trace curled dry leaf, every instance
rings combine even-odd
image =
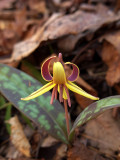
[[[106,24],[106,25],[119,20],[120,18],[120,14],[113,14],[115,13],[109,10],[104,6],[103,5],[99,5],[96,12],[87,12],[79,10],[76,12],[69,15],[53,14],[43,26],[37,30],[35,34],[28,40],[23,41],[18,43],[14,46],[12,55],[11,59],[7,59],[3,61],[0,61],[1,62],[7,63],[11,61],[16,61],[20,60],[25,57],[29,55],[43,42],[49,40],[54,40],[60,38],[64,36],[71,35],[79,35],[77,34],[87,35],[88,33],[92,33],[101,27],[101,26]],[[87,34],[82,34],[85,33]]]
[[[116,31],[111,33],[110,33],[103,36],[102,39],[104,39],[113,45],[118,51],[120,54],[120,31]]]
[[[19,61],[23,58],[28,56],[29,55],[39,46],[40,42],[47,40],[46,34],[44,33],[46,28],[48,28],[48,25],[53,22],[54,24],[55,19],[59,17],[60,16],[62,15],[60,14],[56,14],[58,13],[54,14],[50,17],[50,18],[42,27],[38,29],[34,35],[30,38],[28,39],[15,44],[13,48],[13,50],[11,58],[5,59],[0,59],[0,62],[3,63],[10,63],[14,61]]]
[[[105,41],[103,45],[102,53],[101,55],[103,60],[108,66],[108,70],[106,76],[106,80],[109,86],[113,86],[116,83],[120,82],[120,56],[118,50],[110,43]]]
[[[58,40],[58,47],[63,51],[68,52],[72,51],[75,47],[76,43],[77,45],[78,40],[87,35],[94,32],[98,29],[104,24],[106,24],[110,23],[115,20],[114,18],[116,17],[113,12],[109,11],[105,6],[101,5],[93,6],[94,5],[90,5],[86,4],[88,5],[81,5],[81,9],[83,10],[84,9],[86,11],[82,11],[79,16],[79,19],[78,19],[75,16],[75,21],[76,19],[79,21],[77,22],[75,22],[75,26],[73,27],[75,31],[73,31],[74,34],[69,33],[69,35]],[[78,30],[76,28],[79,23]],[[110,16],[111,18],[111,20],[108,18]],[[68,31],[69,32],[70,29],[69,28]],[[85,12],[88,11],[90,12]],[[107,14],[108,16],[107,18]],[[71,29],[72,30],[72,27]]]
[[[24,155],[28,157],[30,157],[30,148],[31,148],[30,144],[25,135],[23,131],[22,125],[20,123],[17,116],[16,116],[14,117],[13,117],[9,120],[6,122],[9,123],[11,126],[11,141],[18,150]]]

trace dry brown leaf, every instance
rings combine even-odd
[[[10,60],[8,59],[1,61],[0,62],[8,63],[10,61],[16,61],[20,60],[24,57],[28,56],[30,54],[43,42],[48,40],[52,40],[57,39],[64,36],[71,35],[83,34],[83,32],[87,31],[86,34],[90,33],[97,30],[99,28],[104,24],[104,25],[107,24],[114,22],[120,19],[120,14],[113,14],[115,13],[109,10],[104,6],[103,5],[99,5],[97,8],[97,9],[96,13],[88,12],[86,12],[79,10],[76,12],[72,14],[68,15],[63,15],[63,16],[59,14],[53,14],[53,16],[42,26],[44,27],[39,28],[37,32],[28,40],[24,41],[18,43],[14,46],[12,56]]]
[[[91,26],[92,24],[93,23],[93,27],[94,32],[96,29],[94,27],[99,27],[97,29],[101,26],[98,26],[101,24],[98,24],[102,22],[97,22],[98,18],[102,19],[99,16],[100,13],[102,17],[103,16],[108,12],[108,9],[105,7],[101,5],[95,6],[89,5],[87,4],[86,6],[88,11],[88,7],[90,9],[97,14],[96,17],[97,18],[93,17],[90,16],[93,14],[89,14],[89,21],[87,18],[87,15],[82,15],[84,18],[83,22],[84,20],[85,22],[81,23],[84,25],[85,25],[82,29],[84,30],[86,28],[85,32],[86,31],[88,31],[84,33],[84,32],[82,34],[81,29],[80,27],[80,33],[77,32],[77,36],[76,34],[74,35],[69,35],[66,37],[61,38],[58,42],[58,46],[62,51],[69,52],[73,50],[75,46],[79,39],[86,35],[86,34],[90,33],[90,31],[92,28]],[[91,20],[92,18],[95,19],[96,20],[96,26],[94,24],[95,23],[93,19],[93,21]],[[88,22],[88,24],[83,24],[87,22],[86,21],[86,19]],[[105,16],[103,19],[104,22],[105,18],[104,20]],[[112,17],[113,12],[111,15]]]
[[[116,83],[120,82],[120,56],[118,50],[116,50],[116,48],[111,44],[107,42],[104,42],[103,48],[102,51],[102,55],[101,53],[103,61],[108,65],[108,70],[106,75],[106,79],[109,86],[112,86]]]
[[[102,53],[102,57],[103,61],[107,64],[109,68],[107,72],[106,79],[109,85],[112,86],[116,83],[120,82],[120,31],[117,31],[112,33],[106,34],[106,35],[102,37],[102,41],[104,39],[108,42],[104,42]]]
[[[30,148],[31,148],[30,144],[25,135],[21,124],[20,123],[16,115],[15,117],[13,117],[9,120],[6,122],[9,123],[11,126],[11,141],[18,150],[24,155],[28,157],[30,157]]]
[[[62,38],[59,40],[58,41],[58,46],[61,51],[68,52],[72,51],[75,47],[76,44],[81,37],[83,37],[84,34],[81,33],[77,35],[70,35],[66,37]]]
[[[48,16],[48,9],[47,9],[45,1],[43,0],[39,1],[39,0],[32,1],[34,0],[29,0],[28,4],[31,10],[35,10],[36,11],[39,13],[43,13],[45,15],[43,16]]]
[[[78,140],[76,140],[73,147],[72,148],[68,150],[68,154],[66,155],[68,155],[68,159],[66,160],[106,160],[104,158],[99,155],[97,155],[97,153],[93,151],[88,148]]]
[[[7,8],[11,8],[12,4],[15,0],[1,0],[0,3],[0,10]]]
[[[89,121],[86,125],[85,134],[89,137],[89,141],[92,146],[95,147],[99,148],[99,151],[105,154],[112,155],[119,150],[120,142],[120,132],[119,121],[115,121],[112,116],[112,110],[109,110],[100,116],[95,120],[93,120]],[[91,136],[91,140],[90,138]]]
[[[54,160],[60,160],[65,158],[66,156],[66,152],[67,148],[66,144],[61,144],[59,148],[58,146],[58,150],[57,148],[56,153],[53,159]]]
[[[58,142],[59,141],[54,138],[50,136],[47,136],[43,141],[41,145],[41,147],[49,147]]]
[[[77,103],[79,104],[82,109],[84,109],[89,105],[94,102],[93,101],[93,100],[87,98],[76,93],[74,93]],[[93,94],[92,93],[92,95],[93,95]]]
[[[103,36],[102,39],[104,39],[110,43],[116,48],[119,53],[120,53],[120,31],[117,31],[110,33]]]
[[[14,15],[14,19],[12,19],[12,20],[8,18],[6,22],[4,18],[2,19],[4,20],[0,21],[0,29],[1,35],[0,46],[1,50],[0,51],[0,55],[10,55],[10,54],[12,51],[14,45],[19,41],[20,41],[21,38],[24,32],[25,32],[28,25],[26,24],[27,20],[26,9],[21,9],[23,10],[18,10]]]
[[[50,23],[54,22],[57,17],[58,19],[58,17],[62,15],[60,14],[55,13],[57,14],[53,14],[49,20],[38,30],[37,31],[32,37],[27,40],[20,42],[15,44],[13,50],[12,57],[7,59],[1,59],[0,62],[5,63],[10,63],[14,61],[19,61],[23,58],[28,56],[30,54],[38,47],[40,42],[41,42],[43,37],[42,37],[44,33],[45,27],[46,29],[49,24]],[[45,38],[44,40],[46,40]]]

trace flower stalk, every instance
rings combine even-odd
[[[67,106],[67,102],[64,98],[64,104],[65,112],[65,116],[67,129],[67,133],[69,136],[70,131],[69,118],[68,107]]]

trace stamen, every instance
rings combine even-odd
[[[53,89],[51,99],[50,104],[53,104],[54,99],[55,95],[55,89],[56,85]]]
[[[66,85],[64,85],[66,93],[67,93],[68,103],[69,107],[71,107],[71,102],[68,89],[67,89]]]
[[[61,102],[63,102],[63,85],[61,84],[58,86],[60,87],[59,100]]]
[[[57,99],[57,94],[58,84],[54,87],[55,89],[55,99]]]

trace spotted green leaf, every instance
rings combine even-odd
[[[95,118],[102,113],[107,110],[115,107],[119,107],[120,105],[120,96],[110,96],[112,97],[108,97],[95,102],[90,105],[81,112],[75,121],[71,130],[71,132],[70,136],[71,136],[75,129],[76,128],[80,126],[90,120],[94,118]]]
[[[66,126],[65,119],[64,110],[60,103],[57,101],[54,102],[53,105],[50,105],[51,93],[49,92],[34,99],[29,101],[23,101],[19,99],[27,96],[31,93],[42,87],[42,84],[30,76],[21,71],[14,68],[8,66],[4,64],[0,64],[0,91],[16,108],[22,112],[33,121],[38,125],[45,130],[51,135],[56,138],[64,142],[64,143],[68,143],[67,136]]]

